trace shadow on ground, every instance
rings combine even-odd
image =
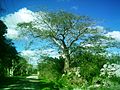
[[[50,82],[51,83],[46,83],[39,79],[29,78],[14,77],[10,77],[8,78],[4,78],[4,79],[0,81],[0,90],[44,90],[42,89],[47,90],[59,90],[55,88],[54,87],[54,83]]]

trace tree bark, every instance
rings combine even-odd
[[[68,73],[69,71],[69,65],[70,57],[69,50],[66,48],[63,53],[64,53],[64,59],[65,57],[64,66],[64,73]]]

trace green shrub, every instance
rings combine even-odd
[[[63,89],[64,90],[73,90],[73,88],[83,87],[86,83],[87,85],[87,81],[80,76],[79,71],[79,67],[74,67],[76,68],[70,68],[69,72],[67,74],[63,74],[61,78],[57,81],[57,86]]]
[[[63,67],[64,63],[63,65],[63,59],[59,59],[50,57],[44,57],[44,60],[43,61],[39,63],[38,67],[39,71],[39,78],[41,79],[45,79],[49,81],[55,81],[59,79],[62,75],[63,71]]]
[[[107,61],[107,58],[106,60],[105,56],[98,54],[93,54],[90,52],[84,52],[80,55],[75,56],[72,58],[73,60],[71,64],[71,67],[80,67],[80,75],[89,82],[90,85],[92,83],[92,79],[95,77],[99,76],[100,72],[100,70]]]

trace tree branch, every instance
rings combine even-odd
[[[76,42],[79,38],[80,36],[84,34],[87,29],[87,27],[84,31],[83,29],[83,33],[82,31],[81,33],[79,29],[79,33],[74,40],[70,43],[69,47],[71,47],[75,41]]]

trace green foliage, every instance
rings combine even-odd
[[[60,76],[61,78],[61,76],[63,72],[63,66],[64,68],[63,64],[64,66],[63,61],[62,57],[61,59],[60,59],[49,57],[44,57],[44,60],[40,62],[38,66],[39,74],[39,78],[41,78],[45,79],[49,81],[54,81],[58,79]]]
[[[9,76],[16,75],[20,74],[19,75],[24,73],[25,75],[27,71],[26,69],[31,68],[32,68],[25,59],[24,59],[18,55],[16,48],[15,49],[13,42],[12,44],[11,40],[6,38],[5,35],[7,33],[6,29],[7,29],[6,25],[0,20],[0,52],[3,52],[1,53],[0,54],[0,71],[3,71],[1,72],[0,72],[0,76]]]
[[[86,84],[87,84],[87,81],[80,76],[76,75],[76,71],[70,70],[72,71],[67,74],[68,75],[63,74],[61,78],[56,82],[56,85],[60,88],[64,90],[73,90],[73,88],[82,87]]]
[[[109,58],[109,62],[110,64],[115,63],[116,64],[120,64],[120,55],[118,54],[112,54],[112,55],[107,58]]]
[[[26,59],[20,56],[19,57],[19,61],[14,67],[14,76],[22,76],[29,75],[33,73],[33,66],[32,65],[28,63]]]
[[[17,56],[17,52],[14,46],[13,47],[13,42],[12,44],[11,40],[5,38],[7,37],[3,36],[7,33],[6,29],[7,29],[6,25],[0,20],[0,53],[1,51],[0,56],[0,62],[1,68],[0,66],[1,71],[2,71],[4,72],[0,73],[0,77],[2,74],[4,76],[9,74],[10,73],[6,70],[10,69],[11,69],[11,68],[14,64],[14,63],[18,61]]]
[[[119,90],[120,86],[119,79],[120,81],[120,78],[114,77],[108,78],[104,78],[100,77],[97,79],[93,79],[97,82],[100,81],[100,83],[98,84],[98,83],[94,83],[90,86],[86,88],[89,88],[91,90],[96,90],[94,89],[99,90]],[[94,85],[98,85],[96,84],[100,85],[98,87]]]
[[[92,82],[92,78],[98,76],[99,76],[100,72],[100,70],[102,67],[107,61],[107,58],[106,60],[105,56],[99,54],[97,55],[98,54],[93,54],[89,52],[84,52],[82,53],[77,55],[72,58],[74,60],[72,61],[71,62],[71,67],[80,67],[80,75],[89,82]]]

